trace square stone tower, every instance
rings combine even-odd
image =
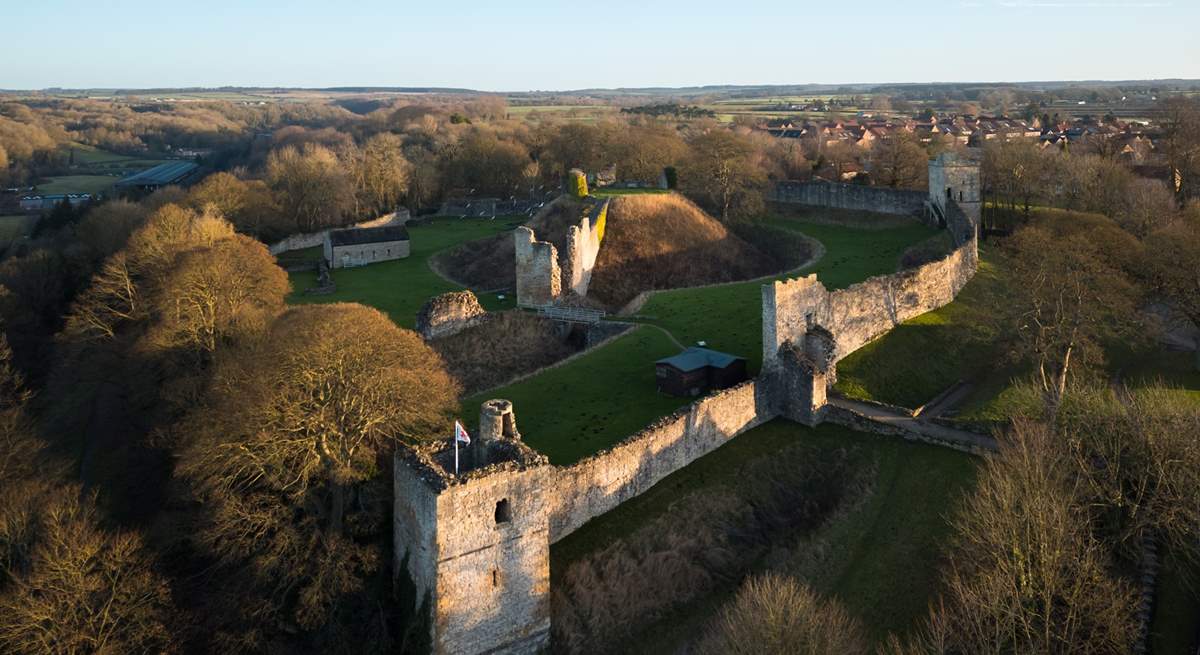
[[[396,567],[406,567],[430,621],[432,651],[437,654],[534,653],[548,646],[550,625],[549,582],[549,518],[543,491],[553,470],[545,458],[520,442],[510,402],[494,399],[482,405],[479,431],[470,446],[459,450],[459,475],[454,474],[454,452],[448,441],[427,448],[399,449],[395,459],[394,535]]]
[[[980,225],[982,205],[981,166],[979,155],[975,153],[963,153],[948,151],[940,154],[929,162],[928,170],[930,202],[941,210],[942,216],[948,216],[950,211],[947,201],[953,201],[971,221],[976,228]]]

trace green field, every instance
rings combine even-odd
[[[761,368],[761,280],[715,287],[672,290],[655,294],[637,313],[647,321],[667,329],[684,344],[705,340],[710,347],[745,357],[752,375]],[[824,257],[802,274],[816,273],[823,284],[830,289],[843,288],[871,277],[896,271],[902,254],[908,247],[933,235],[936,231],[915,221],[902,227],[868,230],[803,222],[792,218],[772,217],[766,221],[776,226],[801,232],[820,241],[827,248]]]
[[[409,226],[411,253],[408,258],[373,264],[357,268],[333,270],[333,278],[338,291],[329,295],[303,295],[305,289],[315,286],[318,274],[308,271],[290,273],[292,292],[287,299],[290,304],[345,302],[355,302],[374,307],[388,314],[399,326],[414,328],[417,313],[425,302],[433,296],[463,288],[440,277],[429,268],[427,261],[431,255],[460,243],[489,236],[512,229],[523,217],[498,217],[494,220],[480,219],[437,219],[426,225]],[[503,302],[493,294],[484,294],[479,301],[489,310],[513,308],[516,300],[509,295]]]
[[[472,424],[476,424],[480,403],[491,398],[502,398],[513,401],[523,439],[555,464],[569,464],[605,448],[638,431],[655,419],[677,409],[692,400],[658,393],[653,362],[658,359],[676,354],[678,350],[662,332],[650,327],[640,327],[605,346],[593,350],[566,365],[550,369],[526,380],[463,400],[463,416]]]
[[[780,419],[748,432],[664,479],[650,490],[589,523],[551,548],[551,583],[571,562],[605,547],[670,509],[674,501],[687,493],[738,492],[746,465],[799,441],[812,449],[814,459],[838,448],[852,448],[856,462],[877,468],[872,491],[853,511],[818,528],[806,543],[824,544],[826,548],[818,566],[804,573],[787,568],[821,593],[837,598],[867,627],[873,639],[882,640],[889,631],[904,633],[924,617],[936,590],[937,573],[950,531],[948,520],[959,498],[972,487],[978,460],[957,451],[862,434],[829,424],[809,428]],[[643,635],[635,652],[675,652],[705,626],[722,601],[730,597],[739,581],[732,581],[713,595],[662,618]]]
[[[88,193],[93,194],[101,193],[111,187],[120,178],[104,175],[72,175],[47,178],[47,182],[38,184],[36,188],[37,193],[42,194]]]
[[[0,242],[6,242],[24,235],[30,223],[30,218],[25,215],[2,215],[0,218]]]

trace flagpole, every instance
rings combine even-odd
[[[452,438],[454,443],[455,463],[455,476],[458,476],[459,472],[459,465],[458,438],[457,425],[455,431],[455,432]]]

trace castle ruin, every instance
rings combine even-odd
[[[555,466],[522,442],[511,402],[492,399],[481,406],[479,433],[471,446],[459,453],[459,474],[454,474],[453,447],[445,442],[398,450],[395,459],[395,562],[411,578],[429,616],[433,651],[440,654],[535,653],[548,646],[550,631],[549,546],[746,431],[780,416],[807,425],[846,420],[841,413],[827,412],[826,392],[836,376],[836,361],[905,320],[951,302],[977,269],[978,206],[959,206],[978,197],[978,168],[945,154],[930,163],[932,188],[922,201],[926,219],[946,228],[954,237],[956,248],[941,260],[830,292],[813,276],[762,285],[764,368],[757,378],[707,396],[655,422],[617,444],[569,466]],[[523,235],[530,252],[554,255],[553,245],[534,241],[531,229],[518,236],[518,262]],[[892,203],[895,190],[880,189],[888,198],[869,198],[869,186],[853,194],[873,205]],[[810,192],[789,184],[793,198],[832,193],[829,188]]]

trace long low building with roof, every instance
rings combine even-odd
[[[336,229],[326,232],[324,240],[324,256],[331,268],[345,268],[409,257],[410,251],[410,244],[408,231],[404,225],[389,225],[384,227]]]
[[[134,191],[151,192],[166,186],[187,184],[199,172],[199,166],[193,162],[178,161],[161,164],[126,177],[116,182],[115,187],[120,191]]]

